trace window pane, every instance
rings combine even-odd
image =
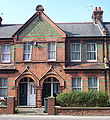
[[[80,44],[76,44],[76,51],[80,51]]]
[[[48,59],[51,59],[49,60],[53,59],[52,60],[55,59],[56,59],[56,50],[55,46],[56,46],[55,42],[49,42],[48,45]]]
[[[72,85],[73,91],[81,91],[81,78],[73,78],[72,81]]]
[[[92,78],[88,78],[88,84],[89,90],[93,90],[96,89],[94,90],[98,89],[98,79],[94,77],[90,77]]]
[[[9,62],[10,62],[10,44],[6,44],[2,45],[2,61]]]
[[[6,97],[7,95],[7,89],[5,88],[0,88],[0,97]]]
[[[32,47],[30,43],[25,43],[24,45],[24,49],[23,60],[31,60],[31,49]]]
[[[76,43],[73,44],[72,42],[71,47],[71,60],[72,60],[76,61],[74,60],[80,60],[80,44]]]
[[[0,78],[0,87],[7,87],[7,78]]]
[[[89,43],[91,44],[87,44],[87,60],[96,60],[96,51],[97,53],[96,48],[96,44],[94,43]]]

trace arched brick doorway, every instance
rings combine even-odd
[[[42,99],[44,105],[44,98],[49,97],[49,96],[54,97],[52,96],[56,97],[57,94],[60,93],[60,83],[57,78],[53,77],[49,77],[45,79],[43,83],[43,86]]]
[[[35,92],[35,87],[33,79],[28,77],[26,77],[22,78],[19,82],[19,86],[18,97],[19,106],[35,106],[35,101],[36,97]]]

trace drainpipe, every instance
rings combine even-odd
[[[110,81],[109,83],[110,79],[108,68],[109,68],[108,63],[109,63],[108,59],[107,48],[107,44],[106,37],[103,37],[103,44],[104,48],[103,46],[104,50],[103,48],[104,52],[104,55],[103,53],[104,59],[103,59],[105,66],[105,71],[104,69],[105,79],[105,90],[107,93],[109,97],[110,100],[110,90],[109,85],[110,87]]]

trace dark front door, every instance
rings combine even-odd
[[[43,88],[43,97],[42,95],[43,100],[42,104],[44,105],[44,98],[51,96],[51,83],[44,83]]]
[[[20,96],[19,105],[27,105],[27,83],[20,83]]]

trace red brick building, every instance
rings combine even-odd
[[[103,22],[103,12],[100,7],[94,9],[92,17],[93,22],[78,23],[55,23],[46,15],[45,15],[43,7],[39,5],[36,8],[36,12],[26,23],[22,25],[18,24],[2,24],[2,18],[0,18],[0,79],[0,97],[15,96],[16,98],[16,102],[18,106],[34,106],[39,107],[43,105],[44,98],[50,96],[56,96],[56,94],[62,92],[62,90],[67,89],[75,91],[85,91],[94,90],[105,91],[110,92],[110,61],[110,22]]]

